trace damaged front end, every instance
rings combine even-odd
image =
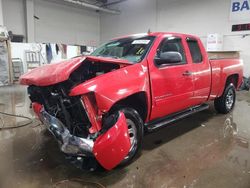
[[[100,111],[97,106],[94,93],[90,92],[82,95],[74,96],[69,95],[70,91],[76,86],[86,81],[121,68],[122,65],[114,63],[105,63],[90,61],[88,58],[69,75],[67,80],[62,80],[61,82],[50,85],[52,81],[51,77],[48,85],[44,84],[44,80],[47,75],[43,75],[43,81],[41,85],[38,79],[33,79],[36,77],[30,73],[22,78],[21,77],[21,82],[29,83],[28,91],[34,111],[42,122],[58,141],[61,151],[71,156],[80,157],[95,157],[101,166],[108,170],[109,170],[117,166],[128,154],[131,147],[125,115],[121,112],[113,114],[104,113]],[[59,72],[54,71],[54,76],[56,76]],[[30,75],[32,79],[28,79]]]
[[[126,123],[126,119],[123,113],[121,111],[115,121],[115,124],[111,126],[111,128],[104,133],[100,135],[95,138],[83,138],[72,135],[68,129],[64,125],[60,120],[46,112],[43,106],[37,103],[33,103],[33,107],[38,113],[37,115],[50,132],[55,136],[59,143],[61,151],[67,154],[75,156],[86,156],[90,157],[94,155],[97,160],[105,169],[110,170],[118,165],[124,158],[128,153],[131,146],[130,141],[128,135],[128,129]]]
[[[32,105],[34,110],[41,121],[46,127],[54,136],[57,140],[59,144],[61,151],[71,156],[80,157],[95,157],[101,166],[108,170],[110,170],[117,166],[127,155],[131,147],[125,115],[121,112],[112,116],[110,122],[114,121],[114,124],[105,126],[98,132],[94,134],[90,134],[85,138],[78,136],[74,135],[59,119],[49,114],[44,108],[41,104],[33,102]],[[105,128],[109,127],[109,129]]]

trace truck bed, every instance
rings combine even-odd
[[[226,81],[228,75],[234,75],[238,74],[239,76],[239,78],[242,78],[243,72],[243,61],[239,59],[232,59],[222,58],[220,59],[211,59],[209,60],[211,67],[212,78],[211,87],[210,99],[213,99],[217,97],[222,95]],[[238,79],[237,83],[235,83],[235,87],[238,88],[239,88],[242,82],[242,80],[243,79]]]

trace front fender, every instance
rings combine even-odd
[[[72,89],[69,95],[72,96],[77,96],[85,94],[91,92],[95,92],[96,101],[98,108],[103,112],[109,111],[112,106],[118,101],[127,97],[131,95],[142,91],[146,92],[149,97],[149,81],[147,71],[147,67],[142,64],[134,64],[136,65],[129,66],[100,76],[87,81],[77,86]]]

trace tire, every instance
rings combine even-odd
[[[229,113],[234,107],[236,98],[236,94],[234,85],[231,82],[225,89],[221,97],[215,99],[214,104],[216,111],[220,113],[225,114]]]
[[[123,112],[126,118],[129,132],[129,135],[131,139],[131,146],[130,150],[128,154],[120,164],[119,166],[125,166],[129,164],[134,161],[135,158],[140,155],[141,150],[143,137],[144,131],[143,126],[143,122],[140,116],[137,111],[132,108],[128,108],[126,107],[118,110]]]

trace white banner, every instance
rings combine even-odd
[[[212,51],[222,51],[223,49],[223,36],[218,34],[208,34],[207,39],[207,51],[211,52]]]
[[[231,0],[230,17],[230,21],[246,21],[250,22],[250,0]]]

